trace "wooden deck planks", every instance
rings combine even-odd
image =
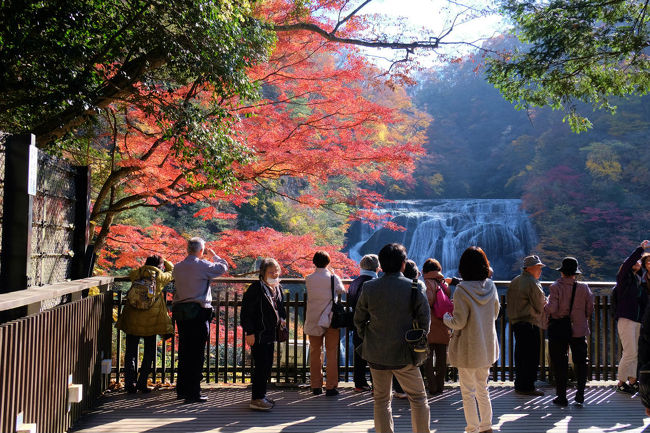
[[[249,410],[250,388],[210,387],[205,390],[210,403],[188,405],[176,400],[174,391],[159,391],[143,396],[118,393],[104,397],[97,408],[84,416],[72,431],[80,433],[169,432],[373,432],[373,400],[369,393],[355,394],[351,388],[343,388],[339,398],[311,395],[308,390],[286,389],[271,389],[269,396],[276,400],[276,407],[270,412],[262,413]],[[494,414],[494,431],[525,433],[552,433],[575,432],[585,433],[614,432],[636,433],[650,432],[650,418],[645,417],[643,408],[638,398],[614,393],[612,386],[591,386],[587,389],[585,407],[559,408],[550,403],[554,396],[553,388],[545,387],[546,397],[524,397],[516,394],[511,386],[496,385],[490,388]],[[438,433],[461,433],[465,424],[459,388],[447,389],[443,395],[430,399],[431,413],[431,431]],[[396,432],[411,432],[409,404],[407,400],[393,400],[393,413]]]

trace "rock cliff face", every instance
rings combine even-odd
[[[466,247],[476,245],[484,249],[495,272],[494,279],[510,279],[519,273],[520,260],[526,255],[532,252],[537,243],[537,238],[533,227],[527,215],[521,208],[521,201],[514,199],[442,199],[440,200],[406,200],[387,204],[383,211],[392,215],[392,221],[406,228],[406,231],[394,231],[381,227],[374,229],[365,224],[356,222],[351,225],[347,235],[348,252],[350,257],[358,261],[364,254],[377,253],[386,243],[395,242],[403,244],[407,249],[409,257],[421,267],[424,261],[430,257],[438,259],[443,267],[443,273],[448,276],[456,275],[459,258]]]

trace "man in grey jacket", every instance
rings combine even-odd
[[[535,382],[538,370],[540,354],[540,329],[546,299],[539,280],[544,265],[538,256],[532,255],[524,258],[522,273],[511,281],[506,294],[508,319],[514,333],[515,341],[514,357],[515,361],[515,392],[525,395],[542,396],[544,392],[535,388]]]
[[[379,254],[379,261],[384,274],[381,278],[365,282],[355,310],[354,323],[362,342],[362,356],[370,365],[373,382],[374,412],[375,430],[379,433],[393,433],[391,401],[392,376],[396,377],[409,398],[412,412],[412,427],[414,432],[429,432],[430,416],[426,393],[419,368],[413,365],[410,349],[404,338],[406,331],[412,328],[414,318],[420,328],[428,330],[430,323],[430,311],[425,292],[424,284],[419,281],[415,302],[411,306],[412,280],[403,276],[407,256],[405,248],[401,245],[393,243],[383,247]]]

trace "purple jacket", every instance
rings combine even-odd
[[[583,337],[590,334],[589,324],[589,320],[594,310],[594,296],[586,283],[577,282],[573,307],[571,311],[572,333],[572,337]],[[569,312],[571,298],[574,279],[572,278],[562,277],[549,287],[550,293],[544,309],[546,314],[553,318],[559,318],[567,316]]]

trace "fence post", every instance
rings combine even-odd
[[[35,136],[31,134],[9,136],[6,141],[5,150],[4,194],[3,203],[2,259],[0,278],[0,293],[6,293],[26,289],[30,286],[33,197],[36,193],[38,162],[38,150],[35,146]],[[27,314],[27,307],[22,307],[13,311],[3,312],[0,322],[8,321]]]
[[[91,276],[92,272],[91,264],[87,253],[89,234],[90,198],[90,166],[75,166],[75,206],[74,221],[73,246],[74,256],[72,260],[71,279],[81,279]]]

